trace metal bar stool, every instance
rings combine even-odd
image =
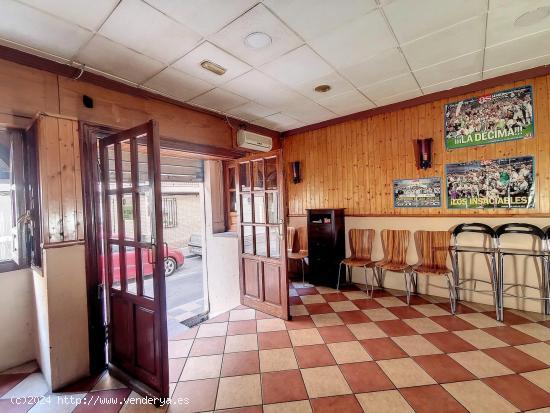
[[[405,280],[405,286],[407,297],[407,304],[410,304],[410,298],[411,290],[410,286],[412,282],[411,275],[412,270],[405,260],[410,239],[410,232],[407,230],[382,230],[381,235],[382,243],[384,254],[384,258],[375,264],[378,274],[377,281],[380,288],[383,288],[386,271],[390,271],[394,272],[403,273]],[[414,292],[417,292],[417,286],[413,285]]]
[[[413,285],[418,286],[418,274],[430,276],[445,276],[447,280],[451,310],[452,314],[455,314],[456,308],[456,289],[454,283],[453,271],[447,267],[447,258],[450,253],[450,233],[447,231],[417,231],[414,236],[419,259],[418,263],[412,266],[413,271],[412,275]]]
[[[513,287],[521,287],[542,290],[542,298],[531,297],[524,295],[516,295],[506,292],[506,296],[536,300],[543,300],[543,311],[546,315],[550,314],[550,289],[548,277],[548,254],[547,237],[543,230],[534,225],[525,223],[509,223],[497,227],[496,232],[499,262],[498,271],[499,313],[499,320],[503,322],[503,300],[505,292],[505,285],[507,290]],[[542,277],[540,287],[531,286],[526,284],[508,283],[504,284],[504,258],[507,256],[522,256],[540,258],[542,267],[541,268]],[[501,248],[501,238],[507,234],[521,234],[533,236],[541,248]]]
[[[366,289],[367,294],[372,298],[372,296],[374,289],[374,278],[376,278],[375,269],[375,263],[371,258],[372,246],[375,234],[375,230],[371,229],[350,229],[348,233],[351,255],[340,262],[337,284],[337,290],[339,290],[342,265],[346,266],[346,276],[350,269],[355,267],[364,269]],[[367,268],[371,268],[373,272],[373,281],[370,295],[367,274]]]
[[[308,250],[302,247],[304,247],[301,241],[300,233],[293,227],[287,227],[287,258],[290,260],[300,261],[303,279],[302,285],[305,285],[305,273],[304,266],[305,260],[308,256]],[[296,244],[296,238],[298,242]]]
[[[455,290],[455,297],[456,301],[460,301],[460,290],[478,292],[492,292],[494,301],[496,317],[499,318],[499,301],[497,275],[497,260],[496,237],[495,231],[488,225],[481,223],[465,223],[457,226],[452,233],[452,240],[451,253],[453,274]],[[489,281],[477,279],[460,279],[459,256],[460,253],[474,253],[486,255],[490,261],[489,269],[491,280]],[[459,245],[459,236],[466,233],[476,233],[488,236],[489,246],[473,246]],[[477,282],[490,283],[492,288],[491,291],[485,290],[479,290],[476,288]],[[473,288],[464,287],[463,284],[474,282]]]

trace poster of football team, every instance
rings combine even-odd
[[[445,123],[444,127],[445,133],[445,144],[447,149],[455,149],[528,138],[534,136],[534,119],[532,89],[530,85],[502,91],[488,95],[469,99],[445,105],[444,109]]]
[[[475,161],[446,165],[447,205],[448,209],[458,209],[513,208],[533,208],[535,203],[535,171],[534,158],[529,156],[503,159]]]
[[[393,182],[394,204],[394,208],[420,208],[441,207],[441,180],[438,176],[433,178],[406,179],[396,180]]]

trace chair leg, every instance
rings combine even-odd
[[[412,274],[413,278],[412,277],[413,285],[413,290],[415,295],[419,294],[418,293],[418,274],[417,272],[413,272]]]
[[[382,288],[383,290],[384,286],[385,270],[379,267],[378,268],[378,284],[381,290]]]
[[[498,259],[499,263],[497,268],[497,259],[495,255],[492,255],[491,260],[491,270],[493,281],[493,288],[496,311],[496,317],[497,321],[503,321],[503,287],[504,265],[504,256],[501,254],[499,254]]]
[[[411,287],[410,289],[411,279],[411,273],[407,271],[406,271],[402,274],[404,274],[405,282],[405,286],[407,301],[407,305],[410,305]]]
[[[453,276],[453,280],[455,288],[455,299],[456,301],[460,301],[460,297],[459,280],[459,272],[458,253],[456,252],[452,252],[451,255],[451,260],[453,272],[452,274]]]
[[[365,277],[366,291],[366,292],[370,299],[371,298],[373,297],[374,287],[374,278],[373,278],[371,290],[371,292],[369,295],[369,286],[368,279],[367,268],[365,265],[364,270]]]
[[[302,257],[301,262],[302,272],[303,278],[303,282],[302,284],[305,288],[305,277],[304,264],[304,260]]]
[[[340,263],[339,266],[338,277],[337,282],[337,286],[336,290],[339,291],[339,287],[341,274],[342,263]]]
[[[453,274],[449,275],[450,274],[446,274],[447,281],[449,293],[449,300],[451,309],[451,313],[454,315],[456,312],[456,289],[454,283],[454,278]]]
[[[543,310],[545,315],[550,314],[549,292],[549,285],[548,278],[550,274],[548,272],[548,257],[541,257],[542,265],[542,277],[543,295],[544,303]]]

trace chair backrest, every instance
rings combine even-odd
[[[496,238],[496,234],[492,227],[486,224],[480,223],[463,223],[456,226],[452,232],[453,242],[456,247],[458,244],[458,235],[465,233],[478,233],[487,235],[490,239],[491,243],[491,247],[495,247]]]
[[[297,246],[295,241],[296,239],[297,232],[295,227],[292,227],[288,226],[287,229],[287,251],[290,252],[297,252],[299,251],[295,250]]]
[[[509,223],[498,226],[495,231],[498,245],[500,244],[500,238],[506,234],[517,234],[530,235],[540,239],[542,244],[542,248],[546,249],[545,241],[546,237],[544,230],[532,224],[524,223]]]
[[[349,244],[351,253],[351,257],[358,258],[371,259],[372,247],[373,242],[375,234],[375,230],[371,229],[350,229],[348,235],[349,233]]]
[[[387,229],[381,231],[381,236],[384,253],[384,257],[383,261],[399,264],[406,264],[406,257],[410,239],[410,232],[407,230],[385,230]]]
[[[447,269],[447,258],[449,253],[450,243],[450,233],[447,231],[417,231],[415,234],[415,242],[419,259],[419,264],[426,267],[437,269]]]

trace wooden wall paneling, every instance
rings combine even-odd
[[[55,119],[58,123],[59,156],[60,160],[59,165],[60,172],[61,190],[63,241],[72,241],[77,239],[77,218],[75,166],[73,128],[72,121],[65,119]]]
[[[76,236],[77,240],[84,240],[84,229],[85,225],[84,220],[83,194],[82,183],[82,178],[80,148],[80,142],[78,130],[78,123],[74,120],[72,123],[73,152],[75,169],[74,172],[75,176],[76,222]]]

